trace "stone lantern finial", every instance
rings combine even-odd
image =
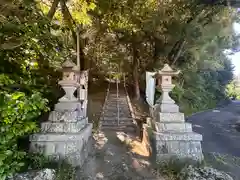
[[[168,64],[164,64],[164,66],[161,71],[169,72],[173,72],[173,70]]]
[[[173,84],[172,83],[172,77],[177,75],[181,72],[179,71],[174,71],[168,64],[164,64],[164,67],[155,74],[155,76],[158,81],[158,85],[157,87],[162,93],[161,97],[157,100],[157,104],[161,105],[160,106],[160,111],[163,112],[179,112],[179,108],[175,103],[175,102],[169,95],[170,91],[171,92],[175,85]]]

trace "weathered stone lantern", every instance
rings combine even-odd
[[[171,69],[168,64],[165,64],[163,68],[159,71],[154,76],[158,81],[158,89],[161,90],[162,94],[155,105],[154,110],[155,130],[154,134],[156,142],[156,148],[157,152],[156,159],[157,161],[166,160],[170,159],[174,157],[181,158],[189,158],[201,161],[203,158],[202,149],[201,147],[202,135],[193,132],[191,123],[185,123],[184,113],[179,112],[179,108],[173,99],[169,96],[169,92],[174,88],[174,84],[172,84],[172,76],[178,75],[180,71],[175,71]]]
[[[88,119],[86,115],[80,109],[81,103],[78,98],[74,97],[74,92],[80,87],[79,80],[77,75],[78,69],[72,61],[68,60],[62,64],[62,69],[63,75],[62,80],[58,82],[64,90],[65,94],[59,101],[55,106],[54,110],[50,114],[47,122],[43,122],[41,125],[41,132],[35,134],[30,137],[31,144],[30,151],[41,153],[48,157],[53,158],[56,160],[63,160],[74,166],[80,166],[83,164],[87,157],[91,147],[91,143],[89,143],[92,133],[92,124],[88,123]]]
[[[61,98],[59,99],[60,103],[62,101],[67,101],[71,102],[73,101],[77,101],[77,99],[74,95],[74,93],[79,86],[79,84],[76,78],[75,73],[74,67],[76,66],[72,61],[68,60],[62,64],[62,69],[63,75],[62,80],[57,83],[62,87],[65,92],[65,95]]]
[[[177,76],[180,72],[181,71],[175,71],[167,64],[165,64],[164,67],[155,74],[155,77],[158,81],[158,85],[157,87],[162,93],[161,97],[156,102],[160,104],[160,109],[158,109],[162,112],[177,112],[179,111],[179,107],[175,104],[175,102],[169,95],[169,94],[175,86],[176,85],[172,84],[172,78],[173,76]]]

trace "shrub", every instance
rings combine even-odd
[[[52,169],[56,170],[56,175],[55,180],[75,180],[76,174],[76,169],[71,165],[65,161],[63,160],[57,160],[55,161],[50,159],[46,157],[42,154],[34,153],[29,153],[27,159],[29,163],[27,168],[35,170],[40,170],[48,168],[48,169]]]
[[[226,92],[228,97],[231,98],[231,97],[236,99],[240,99],[240,90],[239,86],[237,86],[236,82],[233,81],[227,85]]]
[[[36,119],[40,116],[42,112],[47,110],[47,100],[42,98],[39,93],[34,93],[31,95],[27,95],[21,92],[16,92],[11,94],[5,93],[0,93],[0,155],[0,179],[5,180],[7,176],[11,175],[16,172],[20,170],[23,165],[24,167],[24,160],[26,156],[26,152],[20,149],[17,144],[20,137],[26,136],[38,130],[37,125]]]

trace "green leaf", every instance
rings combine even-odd
[[[5,155],[9,156],[13,154],[13,151],[9,150],[7,150],[6,152],[5,150]]]
[[[19,99],[20,97],[24,97],[26,95],[24,93],[18,92],[20,93],[16,93],[12,95],[12,99],[15,100]]]

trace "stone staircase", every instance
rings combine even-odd
[[[124,86],[120,84],[118,89],[116,88],[116,84],[110,82],[108,92],[105,100],[102,117],[101,118],[101,129],[123,130],[129,130],[133,131],[135,130],[135,126],[133,117],[132,117],[129,105],[128,96]],[[119,119],[118,116],[118,108],[119,110]]]

